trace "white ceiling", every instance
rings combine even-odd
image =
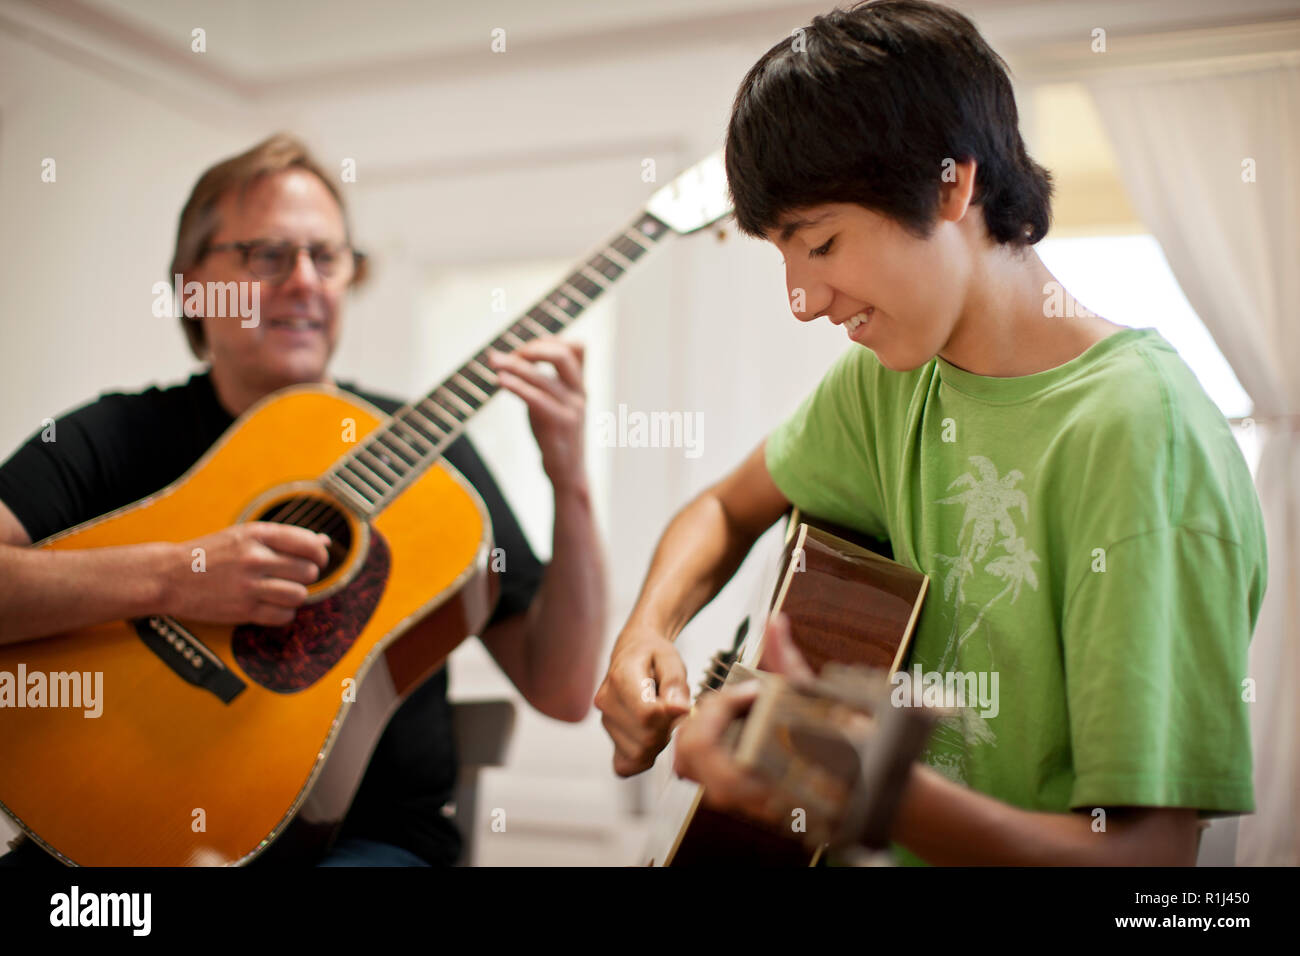
[[[547,59],[577,60],[618,55],[624,51],[722,41],[763,47],[832,6],[831,2],[771,0],[368,0],[41,0],[41,10],[129,49],[134,57],[152,57],[173,67],[191,63],[194,71],[242,96],[263,96],[285,91],[308,92],[315,81],[331,87],[353,75],[368,82],[409,77],[412,71],[460,73],[535,65]],[[1118,35],[1281,19],[1300,14],[1299,0],[959,0],[954,5],[971,15],[997,49],[1005,53],[1068,39],[1088,37],[1096,26]],[[206,31],[207,50],[201,63],[189,53],[191,31],[198,26]],[[492,29],[506,30],[507,56],[489,52]],[[35,7],[37,0],[5,0],[11,5]]]
[[[432,57],[478,52],[488,55],[491,30],[502,27],[507,33],[507,48],[676,21],[791,7],[779,0],[618,0],[387,0],[278,0],[223,0],[219,5],[207,0],[84,0],[89,5],[160,36],[188,38],[191,30],[199,25],[208,31],[209,55],[242,76],[268,78],[334,64],[410,58],[417,55]]]

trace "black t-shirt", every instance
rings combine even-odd
[[[219,402],[208,373],[194,374],[186,384],[165,389],[154,387],[137,394],[111,393],[56,420],[54,442],[35,435],[0,466],[0,496],[34,542],[143,498],[174,482],[197,461],[234,421]],[[441,809],[450,800],[458,771],[445,666],[410,695],[391,719],[378,744],[339,835],[363,837],[403,846],[435,865],[455,863],[461,851],[461,835]],[[509,557],[491,624],[526,610],[541,580],[542,568],[494,480],[468,439],[463,435],[449,446],[444,456],[477,490],[489,510],[495,542]],[[340,386],[390,414],[404,403],[339,382]]]

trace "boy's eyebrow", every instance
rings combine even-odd
[[[780,237],[783,242],[788,240],[799,230],[819,223],[830,215],[829,211],[822,212],[805,218],[788,220],[780,228]]]

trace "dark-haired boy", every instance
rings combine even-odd
[[[596,699],[616,748],[614,769],[625,776],[648,768],[689,706],[685,671],[672,640],[735,570],[753,542],[789,505],[890,541],[897,559],[931,575],[933,589],[917,625],[909,671],[997,676],[997,699],[943,724],[907,785],[894,833],[905,861],[944,864],[1192,864],[1198,849],[1198,817],[1253,811],[1249,726],[1240,686],[1267,575],[1262,517],[1249,472],[1222,415],[1155,329],[1125,329],[1078,308],[1031,249],[1049,228],[1051,179],[1025,152],[1006,67],[964,16],[937,4],[888,0],[830,13],[767,52],[746,77],[735,100],[727,137],[727,169],[741,230],[772,241],[784,255],[792,309],[801,322],[825,316],[854,342],[816,389],[738,468],[693,501],[669,524]],[[714,802],[761,812],[771,794],[733,765],[716,744],[726,718],[744,709],[745,697],[717,695],[689,722],[676,753],[679,772],[703,781]],[[654,700],[640,697],[647,676],[658,684]]]

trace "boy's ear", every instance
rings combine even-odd
[[[941,188],[938,214],[940,218],[954,222],[961,221],[969,208],[974,191],[977,164],[974,157],[963,161],[945,160],[941,177]]]

